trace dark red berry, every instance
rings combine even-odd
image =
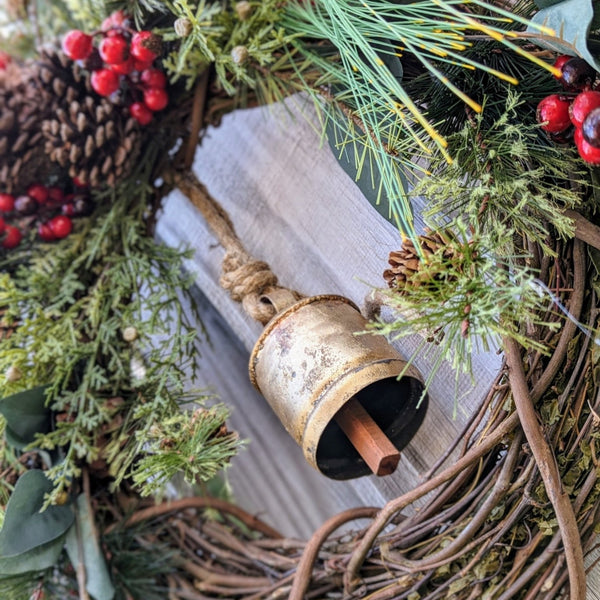
[[[4,237],[1,244],[3,248],[8,249],[14,248],[19,245],[22,239],[22,235],[20,230],[16,227],[11,225],[6,225],[4,232]]]
[[[135,33],[131,41],[131,46],[130,50],[132,55],[139,60],[147,62],[150,62],[157,58],[160,54],[162,49],[162,42],[160,36],[156,35],[149,31],[141,31]]]
[[[561,132],[555,133],[547,133],[548,137],[556,144],[567,145],[567,144],[572,145],[573,141],[573,137],[575,132],[575,127],[571,125],[568,128]]]
[[[597,148],[600,148],[600,107],[594,109],[588,113],[584,120],[581,128],[583,137],[587,143]]]
[[[144,90],[144,104],[152,111],[159,111],[165,108],[168,104],[168,94],[164,89],[160,88],[156,88],[152,87]]]
[[[554,67],[562,71],[562,68],[566,62],[572,58],[574,57],[570,55],[561,55],[559,56],[558,56],[553,64]],[[562,75],[560,76],[556,76],[555,74],[556,79],[562,79]]]
[[[101,57],[97,48],[93,48],[88,57],[85,59],[84,64],[85,69],[91,72],[101,69],[105,65]]]
[[[541,100],[537,108],[537,119],[543,129],[550,133],[557,133],[565,130],[571,123],[569,112],[570,100],[563,96],[556,94],[552,94]]]
[[[27,190],[27,195],[34,199],[40,204],[45,204],[48,200],[49,196],[49,192],[47,187],[41,184],[32,184]]]
[[[91,215],[94,209],[94,205],[90,198],[81,194],[77,194],[73,199],[72,203],[74,212],[73,216],[82,217]]]
[[[26,195],[22,195],[15,199],[14,207],[17,212],[22,215],[27,216],[34,214],[37,212],[39,205],[32,197]]]
[[[9,213],[14,209],[15,201],[15,197],[10,194],[1,193],[0,196],[0,213]]]
[[[61,239],[68,236],[72,230],[72,223],[71,219],[67,216],[63,215],[59,215],[52,218],[48,223],[49,227],[56,238]]]
[[[143,71],[140,76],[140,80],[143,85],[147,87],[165,88],[167,84],[167,78],[164,72],[158,69],[151,68]]]
[[[39,238],[46,242],[54,241],[57,238],[53,231],[49,224],[50,223],[41,223],[38,227],[38,234]]]
[[[65,194],[61,188],[54,186],[48,188],[49,201],[54,204],[60,204],[64,199]]]
[[[68,202],[64,204],[63,204],[61,208],[61,210],[62,214],[67,216],[70,217],[74,216],[75,212],[74,204],[72,202]]]
[[[600,92],[588,90],[578,94],[572,103],[570,109],[571,122],[577,127],[581,127],[584,120],[588,113],[595,108],[600,107]]]
[[[140,124],[144,126],[150,123],[153,117],[152,111],[142,102],[135,102],[130,105],[129,110],[132,117],[137,120]]]
[[[115,65],[123,63],[129,56],[129,45],[126,39],[122,35],[118,34],[111,37],[105,37],[100,43],[98,48],[100,55],[104,62],[110,65]]]
[[[562,67],[562,73],[561,82],[566,89],[576,91],[580,91],[590,87],[596,77],[596,70],[588,64],[584,59],[578,57],[574,57],[564,63]]]
[[[118,74],[107,68],[103,68],[93,72],[91,76],[91,84],[93,89],[101,96],[109,96],[120,88],[120,79]]]
[[[87,182],[80,179],[76,175],[72,180],[75,187],[80,188],[86,188],[90,186]]]
[[[93,40],[92,36],[88,35],[81,31],[77,30],[70,30],[64,37],[62,43],[62,49],[67,56],[73,60],[84,59],[88,57],[92,50],[92,44]]]
[[[125,61],[119,64],[113,64],[109,66],[110,69],[120,75],[128,75],[135,70],[135,61],[131,55]]]
[[[6,224],[3,218],[1,216],[0,219],[0,234],[3,233],[6,227]]]

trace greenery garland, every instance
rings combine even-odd
[[[4,523],[0,536],[0,591],[16,600],[79,594],[79,598],[266,598],[283,593],[296,600],[306,597],[432,598],[553,598],[568,593],[573,600],[585,597],[582,548],[588,549],[596,527],[600,488],[596,478],[597,390],[595,337],[598,234],[593,222],[597,206],[597,173],[578,157],[568,138],[560,145],[541,132],[534,110],[538,102],[557,88],[556,51],[581,56],[595,69],[598,20],[589,0],[499,3],[422,0],[413,3],[348,1],[282,2],[56,0],[6,3],[8,45],[31,57],[43,42],[73,27],[96,31],[110,15],[123,10],[138,29],[152,30],[163,42],[160,64],[169,77],[170,107],[141,131],[139,164],[116,184],[93,189],[94,211],[66,238],[48,245],[30,237],[15,250],[0,253],[0,370],[4,440],[2,448]],[[180,270],[183,254],[155,243],[152,230],[158,208],[178,169],[189,167],[201,131],[235,107],[274,102],[301,90],[310,96],[342,165],[356,177],[366,196],[398,226],[405,241],[388,278],[394,288],[381,297],[396,310],[394,319],[372,323],[381,333],[434,332],[425,345],[464,371],[477,344],[503,343],[507,364],[466,432],[461,457],[379,511],[362,508],[334,517],[303,547],[219,500],[197,503],[217,509],[224,527],[183,511],[152,524],[146,520],[164,511],[155,507],[126,519],[142,496],[157,492],[178,472],[192,482],[209,480],[232,459],[239,442],[224,426],[227,410],[185,390],[183,372],[194,356],[195,335],[177,300],[189,282]],[[429,238],[414,230],[411,195],[424,194],[429,200]],[[373,517],[372,525],[352,538],[330,536],[338,525],[357,517]],[[220,559],[185,561],[183,542],[210,549]],[[419,497],[438,490],[427,509],[407,518],[401,512]],[[54,165],[48,176],[53,183],[67,177]],[[183,402],[198,403],[194,411],[180,411]],[[403,268],[408,248],[412,269]]]

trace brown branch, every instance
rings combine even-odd
[[[198,142],[199,135],[204,123],[209,77],[209,69],[207,68],[200,76],[195,89],[191,117],[191,123],[190,132],[185,149],[183,164],[184,170],[189,170],[192,166]]]
[[[334,516],[325,522],[314,534],[306,546],[296,571],[288,600],[303,600],[306,592],[310,583],[312,570],[320,549],[323,544],[332,532],[348,521],[364,518],[372,518],[379,512],[379,508],[367,507],[350,509]]]

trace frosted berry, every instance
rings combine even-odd
[[[40,204],[44,204],[48,201],[49,197],[49,192],[47,187],[41,184],[32,184],[27,190],[27,195],[33,199]]]
[[[109,68],[116,73],[120,75],[128,75],[135,70],[135,59],[130,55],[125,61],[119,64],[113,64],[109,65]]]
[[[101,96],[109,96],[120,88],[120,79],[118,74],[107,68],[103,68],[93,72],[91,76],[91,84],[93,89]]]
[[[133,56],[139,60],[144,61],[154,61],[161,52],[162,44],[160,36],[158,36],[149,31],[141,31],[135,33],[132,38],[130,51]]]
[[[10,249],[14,248],[19,245],[22,239],[22,235],[20,230],[16,227],[11,225],[6,225],[4,232],[4,237],[2,240],[1,246],[6,249]]]
[[[48,223],[49,227],[56,238],[61,239],[67,237],[71,233],[72,229],[72,223],[71,219],[67,216],[63,215],[59,215],[52,218]]]
[[[38,235],[41,240],[47,242],[54,241],[56,238],[56,236],[52,230],[52,229],[48,223],[41,223],[38,227]]]
[[[581,127],[583,138],[591,145],[597,148],[600,148],[600,108],[595,108],[586,116]]]
[[[88,35],[81,31],[77,30],[70,30],[64,37],[62,43],[62,49],[67,56],[73,60],[84,59],[88,57],[92,50],[92,44],[93,40],[92,36]]]
[[[38,203],[31,197],[26,195],[22,195],[15,199],[14,207],[17,212],[22,215],[27,216],[32,215],[36,213],[38,209]]]
[[[600,92],[588,90],[578,94],[572,103],[570,109],[571,122],[577,127],[581,127],[585,118],[591,110],[600,107]]]
[[[104,62],[110,65],[117,65],[126,61],[129,56],[129,45],[126,39],[122,35],[118,34],[111,37],[105,37],[100,43],[98,48],[100,56]]]
[[[566,89],[577,91],[590,87],[596,77],[596,71],[584,60],[578,57],[574,57],[564,63],[562,67],[562,73],[561,82]]]
[[[571,123],[569,112],[570,102],[568,98],[557,94],[552,94],[541,100],[537,108],[537,120],[541,125],[542,129],[550,133],[557,133],[565,130]]]
[[[137,120],[140,124],[144,126],[150,123],[153,117],[152,111],[142,102],[135,102],[130,105],[129,110],[132,117]]]
[[[152,87],[144,90],[144,104],[152,111],[159,111],[163,109],[167,106],[168,102],[168,94],[164,89]]]
[[[9,213],[14,210],[15,200],[14,195],[2,193],[0,196],[0,213]]]
[[[167,84],[167,78],[164,72],[158,69],[149,68],[143,71],[140,76],[140,80],[142,84],[146,87],[165,88]]]

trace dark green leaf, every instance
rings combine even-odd
[[[24,553],[15,556],[7,557],[0,557],[0,577],[12,576],[24,573],[44,570],[54,565],[58,562],[64,543],[64,535],[61,536],[45,544],[35,547]]]
[[[51,412],[45,405],[45,396],[46,386],[41,386],[12,395],[0,400],[0,413],[4,416],[11,431],[18,438],[27,444],[33,441],[36,433],[45,433],[50,430],[51,420]]]
[[[80,495],[76,502],[76,511],[77,527],[72,527],[67,534],[66,547],[69,557],[76,570],[81,562],[80,552],[82,556],[86,574],[86,588],[89,594],[96,600],[110,600],[114,599],[115,591],[110,576],[106,561],[95,534],[94,517],[90,512],[84,495]]]
[[[42,512],[40,511],[44,503],[44,496],[52,490],[52,485],[42,470],[30,470],[19,478],[7,505],[4,522],[0,535],[0,557],[4,558],[19,555],[32,549],[46,544],[64,534],[74,521],[74,512],[70,506],[62,506],[52,505]]]
[[[549,27],[555,31],[556,37],[547,37],[540,39],[536,39],[536,43],[541,46],[557,52],[572,55],[576,54],[580,56],[596,69],[600,71],[600,64],[589,50],[588,43],[588,38],[594,17],[594,8],[592,0],[563,0],[562,2],[554,3],[536,13],[532,19],[532,23]],[[532,33],[538,33],[537,29],[530,25],[527,30]]]
[[[31,443],[25,440],[14,432],[8,425],[5,425],[5,433],[4,431],[6,441],[9,445],[18,450],[22,450]]]

